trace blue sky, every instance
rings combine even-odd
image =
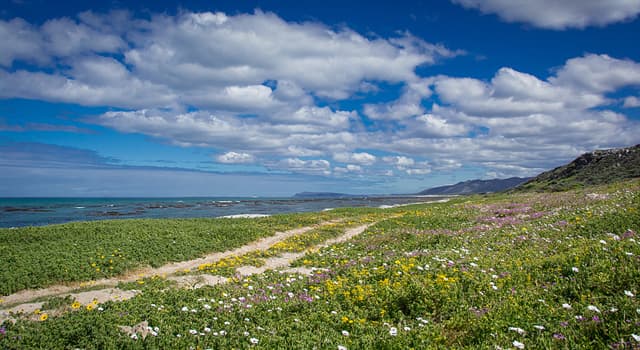
[[[526,1],[479,0],[366,2],[356,1],[164,1],[112,2],[13,0],[0,5],[0,196],[284,196],[305,190],[356,193],[412,193],[426,188],[470,179],[536,175],[594,149],[628,146],[640,143],[640,19],[640,0]]]

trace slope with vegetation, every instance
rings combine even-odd
[[[561,191],[593,185],[607,184],[626,179],[640,177],[640,144],[631,147],[615,149],[601,150],[583,154],[570,163],[539,175],[533,179],[517,187],[514,191]]]
[[[463,195],[499,192],[510,189],[530,180],[530,178],[526,178],[512,177],[513,178],[502,179],[480,180],[471,180],[457,183],[457,184],[431,188],[418,193],[420,195]]]

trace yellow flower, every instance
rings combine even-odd
[[[34,314],[38,315],[39,313],[40,315],[41,311],[40,309],[36,309],[35,311],[34,309]]]
[[[81,307],[81,303],[77,301],[73,302],[75,303],[72,303],[71,307],[74,309],[79,309]]]
[[[41,322],[42,321],[46,321],[48,318],[48,314],[46,313],[42,313],[39,318]]]
[[[94,309],[95,308],[95,304],[91,303],[86,306],[86,310],[90,311]]]

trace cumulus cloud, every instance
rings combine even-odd
[[[627,86],[640,86],[640,65],[634,61],[617,59],[604,55],[588,55],[570,59],[545,81],[532,75],[507,68],[501,68],[489,82],[468,78],[437,77],[434,81],[435,90],[444,105],[434,105],[432,111],[431,130],[439,130],[438,126],[444,127],[444,121],[458,128],[457,139],[444,138],[440,141],[418,137],[419,133],[414,133],[413,137],[397,138],[394,143],[394,150],[411,154],[433,152],[441,156],[457,154],[463,160],[494,168],[497,159],[514,166],[503,170],[514,169],[514,174],[525,174],[523,170],[515,170],[517,165],[539,163],[530,167],[532,172],[539,170],[542,159],[547,159],[545,166],[556,165],[581,152],[597,148],[622,146],[637,143],[640,126],[634,121],[619,113],[605,109],[614,102],[605,95]],[[476,137],[464,137],[463,132],[476,131]],[[420,130],[413,122],[411,130]],[[463,148],[469,152],[462,155]]]
[[[356,163],[362,165],[371,165],[375,163],[377,159],[374,155],[364,152],[357,153],[341,152],[342,153],[337,153],[333,155],[333,159],[338,162],[345,163]]]
[[[365,104],[364,109],[364,114],[370,118],[376,120],[401,120],[424,113],[424,109],[422,105],[422,100],[431,96],[432,92],[429,86],[430,79],[417,79],[417,80],[406,83],[401,96],[398,100],[387,103],[373,104]]]
[[[66,18],[51,19],[40,26],[32,25],[20,19],[0,22],[0,33],[5,40],[0,46],[0,65],[9,66],[16,60],[30,61],[42,64],[54,62],[59,58],[65,58],[65,65],[48,73],[24,71],[4,73],[3,79],[14,82],[29,81],[15,89],[3,89],[5,97],[33,98],[90,105],[106,105],[128,108],[150,108],[169,105],[186,105],[219,110],[246,111],[284,108],[284,102],[300,101],[293,109],[312,102],[310,95],[339,99],[348,97],[369,81],[403,82],[417,79],[414,71],[417,66],[432,63],[441,57],[449,57],[457,53],[438,45],[433,45],[406,32],[391,38],[369,38],[347,28],[334,29],[317,22],[287,22],[274,14],[257,11],[253,14],[196,13],[185,12],[175,16],[154,15],[148,20],[133,20],[125,13],[98,14],[87,12],[80,14],[77,20]],[[95,80],[86,70],[108,70],[125,79]],[[109,57],[91,57],[101,53],[122,55],[125,62],[109,62]],[[64,94],[43,93],[41,88],[54,89],[62,87],[66,90]],[[276,86],[273,90],[263,85],[264,81],[274,81]],[[130,94],[130,86],[138,93]]]
[[[625,98],[623,103],[623,107],[627,108],[640,107],[640,98],[634,96],[630,96]]]
[[[402,156],[387,156],[382,158],[383,162],[389,163],[401,168],[414,165],[415,163],[414,159],[408,157]]]
[[[34,26],[19,18],[16,18],[8,21],[0,20],[0,37],[4,38],[0,46],[0,65],[9,66],[16,60],[24,60],[39,64],[46,64],[59,57],[69,57],[80,54],[95,53],[115,53],[125,48],[125,41],[121,37],[108,32],[97,30],[83,23],[66,18],[52,19],[39,26]]]
[[[403,128],[386,139],[372,139],[373,147],[410,156],[428,158],[432,163],[432,169],[443,171],[465,165],[479,166],[501,175],[532,176],[545,169],[559,165],[584,152],[595,149],[626,146],[640,142],[640,123],[611,109],[620,101],[607,96],[623,88],[640,86],[640,65],[635,61],[612,58],[606,55],[587,55],[570,59],[545,80],[510,68],[501,68],[489,82],[466,77],[437,76],[432,79],[433,89],[441,104],[433,103],[430,113],[400,121]],[[634,105],[634,95],[626,98],[623,106],[630,107]],[[386,157],[385,161],[394,164],[395,158]]]
[[[418,135],[422,137],[435,137],[433,138],[463,136],[470,130],[469,126],[462,123],[459,123],[454,120],[449,120],[445,117],[430,113],[428,114],[421,115],[406,123],[406,124],[414,135]]]
[[[287,158],[274,163],[266,165],[271,169],[278,170],[284,170],[295,173],[314,175],[331,175],[331,165],[329,161],[322,159],[305,160],[297,158]]]
[[[349,164],[344,167],[334,167],[334,172],[338,174],[356,173],[360,173],[364,170],[363,169],[360,165]]]
[[[31,61],[46,62],[46,55],[44,55],[44,50],[42,46],[42,39],[37,30],[28,23],[20,18],[16,18],[9,21],[0,20],[0,35],[3,39],[0,43],[0,65],[5,66],[9,66],[17,59],[23,59]]]
[[[360,136],[349,131],[335,128],[331,125],[325,126],[303,123],[297,124],[275,123],[268,120],[258,121],[252,118],[224,115],[215,115],[204,111],[181,113],[153,110],[139,110],[135,111],[120,111],[108,112],[97,118],[96,122],[122,132],[133,133],[140,133],[167,140],[179,145],[208,147],[226,149],[233,148],[246,150],[256,154],[311,156],[344,152],[355,147]]]
[[[495,13],[507,22],[523,22],[540,28],[560,30],[568,28],[584,28],[590,26],[603,26],[613,23],[635,19],[640,11],[640,1],[634,0],[611,0],[607,1],[595,0],[573,0],[567,1],[545,0],[534,1],[522,0],[452,0],[452,2],[467,8],[479,9],[482,13]]]
[[[630,85],[640,85],[640,63],[627,59],[624,60],[613,58],[607,55],[588,54],[582,57],[573,58],[568,60],[564,66],[558,71],[555,77],[550,78],[551,82],[557,85],[572,87],[584,91],[592,91],[598,93],[610,92],[622,87]]]
[[[73,19],[60,17],[36,26],[19,19],[0,21],[0,37],[11,39],[0,43],[0,98],[23,98],[113,108],[87,121],[125,133],[137,133],[177,145],[216,149],[215,162],[230,164],[260,163],[272,171],[325,176],[355,174],[362,176],[398,175],[418,178],[432,172],[445,172],[465,166],[483,168],[494,174],[534,174],[540,170],[558,165],[587,150],[639,143],[639,123],[612,108],[620,105],[619,90],[640,87],[640,63],[593,53],[569,59],[545,78],[507,67],[500,68],[490,80],[448,76],[417,77],[416,67],[460,54],[403,32],[388,38],[362,35],[348,28],[333,28],[317,22],[288,22],[274,14],[259,12],[252,14],[195,13],[185,12],[175,15],[152,15],[147,19],[131,19],[127,13],[98,14],[86,12]],[[401,87],[400,97],[393,101],[362,105],[362,111],[338,108],[345,99],[375,93],[389,84]],[[639,105],[635,91],[625,91],[624,108]]]
[[[98,58],[96,64],[76,68],[76,72],[89,77],[94,82],[85,82],[80,80],[68,78],[63,75],[21,70],[10,72],[0,69],[0,98],[20,98],[44,100],[56,102],[79,103],[89,106],[115,106],[131,108],[141,108],[152,104],[158,107],[170,107],[175,106],[175,94],[165,87],[138,79],[120,70],[121,64],[113,59],[105,58]],[[114,78],[121,76],[120,80]]]
[[[256,160],[251,154],[245,153],[240,153],[231,151],[217,156],[216,159],[218,162],[228,164],[243,164],[252,163]]]
[[[511,117],[521,115],[528,115],[535,112],[540,113],[558,112],[573,108],[587,109],[601,104],[606,100],[602,95],[588,91],[574,89],[566,84],[555,84],[551,81],[543,81],[532,75],[516,71],[510,68],[501,68],[489,83],[471,78],[459,78],[441,77],[435,81],[435,90],[443,102],[457,105],[466,113],[478,115]]]
[[[428,174],[432,171],[431,166],[428,161],[416,161],[412,158],[404,156],[386,156],[382,158],[383,162],[387,163],[393,166],[398,170],[408,175],[424,175]]]

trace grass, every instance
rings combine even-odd
[[[51,348],[153,349],[158,348],[291,348],[362,349],[448,348],[463,349],[530,348],[554,349],[635,348],[640,347],[640,236],[640,180],[601,187],[549,194],[520,194],[462,197],[448,203],[405,207],[392,210],[401,216],[382,220],[354,239],[309,253],[294,264],[318,268],[311,276],[273,271],[250,277],[234,277],[226,284],[192,290],[169,288],[161,282],[145,281],[144,292],[127,301],[105,303],[91,310],[83,308],[40,322],[19,319],[15,324],[7,322],[0,326],[0,347],[8,349]],[[134,326],[148,322],[149,329],[135,333],[122,331],[119,326]],[[338,215],[355,215],[356,209]]]
[[[6,295],[23,289],[44,287],[52,284],[79,281],[88,281],[118,275],[145,266],[157,267],[170,262],[187,260],[199,257],[209,252],[228,250],[266,236],[272,235],[276,232],[318,223],[341,213],[303,214],[280,215],[256,219],[169,219],[115,220],[73,223],[38,227],[27,227],[15,229],[0,229],[0,266],[7,267],[0,276],[0,295]]]

